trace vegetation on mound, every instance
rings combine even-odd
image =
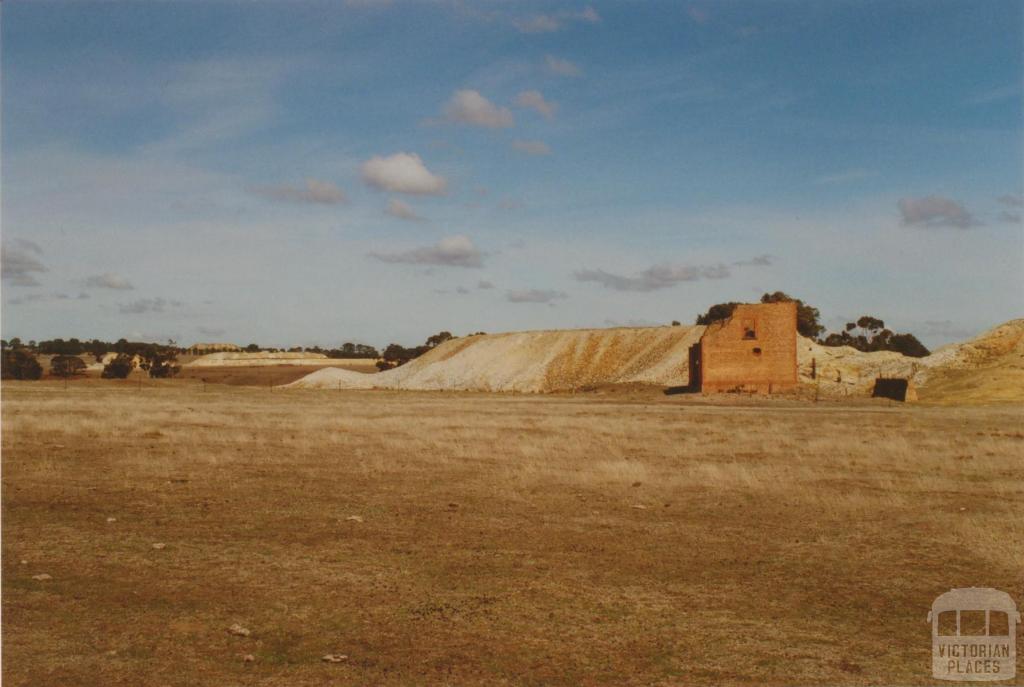
[[[760,303],[793,302],[797,303],[797,330],[801,335],[815,340],[823,346],[849,346],[862,352],[891,351],[912,357],[925,357],[931,353],[912,333],[895,333],[886,328],[882,320],[865,314],[855,322],[847,323],[844,331],[825,334],[826,328],[820,322],[820,311],[804,302],[781,291],[770,293],[766,293],[760,298]],[[739,304],[735,301],[712,305],[707,312],[696,317],[696,325],[707,325],[728,319]]]

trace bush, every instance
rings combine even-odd
[[[120,353],[104,367],[101,377],[105,379],[123,379],[128,377],[134,368],[132,355],[124,353]]]
[[[0,375],[2,379],[25,380],[37,380],[41,378],[43,371],[41,366],[34,355],[23,349],[16,349],[12,350],[4,350],[2,358],[2,365],[0,365]]]
[[[81,358],[75,355],[57,355],[52,358],[50,371],[51,375],[64,378],[69,378],[76,375],[83,374],[86,369],[86,364]]]

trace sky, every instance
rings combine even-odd
[[[715,302],[757,301],[763,292],[784,291],[818,307],[830,330],[867,313],[936,347],[1024,315],[1024,248],[1022,150],[1023,3],[1011,1],[498,2],[343,0],[328,2],[12,2],[2,7],[2,152],[0,156],[3,336],[38,340],[61,337],[255,343],[266,346],[420,343],[432,334],[688,323]]]

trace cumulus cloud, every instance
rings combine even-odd
[[[1022,221],[1022,215],[1018,212],[1006,211],[1002,211],[999,215],[999,219],[1004,222],[1016,224],[1020,224]]]
[[[580,77],[583,71],[574,63],[566,59],[556,57],[552,55],[545,55],[545,67],[548,72],[554,75],[566,77]]]
[[[1012,207],[1024,207],[1024,194],[1019,193],[1015,194],[1006,194],[998,197],[996,200],[1005,205]]]
[[[177,308],[183,306],[182,302],[175,300],[167,300],[163,298],[143,298],[132,302],[119,305],[119,311],[123,314],[134,314],[161,313],[165,312],[170,308]]]
[[[575,280],[583,282],[594,282],[612,290],[635,292],[647,292],[671,287],[683,282],[691,282],[703,279],[722,279],[731,276],[730,268],[723,264],[703,266],[661,264],[650,267],[636,276],[626,276],[613,273],[600,269],[583,269],[573,273]]]
[[[447,179],[429,171],[419,156],[415,154],[401,152],[387,157],[375,156],[362,164],[361,171],[363,181],[369,185],[382,190],[413,195],[443,195],[447,188]]]
[[[345,202],[347,198],[344,191],[331,182],[309,178],[305,180],[304,186],[300,187],[284,184],[252,187],[251,191],[257,195],[277,201],[324,204],[337,204]]]
[[[390,216],[409,221],[422,221],[424,218],[417,213],[410,205],[400,199],[391,198],[384,212]]]
[[[517,150],[528,155],[539,156],[547,155],[551,154],[551,150],[549,146],[542,141],[536,140],[515,140],[512,145]]]
[[[495,288],[495,285],[491,281],[485,280],[480,280],[477,285],[477,288],[481,290],[487,290]]]
[[[15,238],[3,242],[0,248],[0,278],[13,286],[37,286],[41,283],[36,279],[36,275],[47,272],[47,268],[41,263],[38,256],[42,256],[42,250],[39,245],[29,240]]]
[[[951,199],[940,196],[929,196],[918,198],[907,197],[899,200],[898,205],[904,225],[911,226],[969,228],[980,224],[976,218],[961,204]]]
[[[551,119],[553,118],[557,109],[557,105],[546,100],[540,92],[535,90],[521,91],[515,99],[515,104],[519,107],[534,110],[546,118]]]
[[[444,115],[449,121],[487,128],[507,128],[514,125],[514,116],[508,108],[497,106],[477,91],[468,89],[463,89],[455,92],[444,108]]]
[[[574,22],[589,23],[597,23],[602,20],[599,14],[592,6],[587,6],[581,11],[566,11],[550,14],[536,14],[513,21],[514,26],[523,33],[546,33],[555,32]]]
[[[455,235],[441,239],[437,244],[417,248],[406,251],[390,252],[371,252],[369,256],[382,262],[474,268],[483,266],[483,255],[476,247],[470,238],[464,235]]]
[[[555,290],[525,289],[521,290],[511,290],[506,292],[506,301],[513,303],[549,303],[568,298],[567,294],[561,291]]]
[[[134,286],[124,277],[111,273],[103,273],[105,274],[89,276],[84,280],[85,286],[92,288],[102,288],[118,290],[133,290]]]

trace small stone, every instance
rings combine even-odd
[[[21,565],[26,565],[28,564],[28,560],[24,559],[23,558],[20,562]]]
[[[113,517],[109,517],[105,519],[107,523],[113,523],[117,521],[117,518]]]
[[[355,515],[351,515],[346,517],[346,521],[360,523],[364,522],[363,516]]]
[[[251,632],[249,629],[244,627],[237,623],[234,623],[228,630],[229,634],[237,636],[247,637],[250,636]]]
[[[342,654],[328,654],[323,656],[321,660],[328,663],[341,663],[347,660],[349,656]]]
[[[966,511],[967,510],[966,507],[961,507],[959,510],[962,512]]]
[[[251,654],[247,654],[243,656],[243,662],[248,663],[256,662],[255,661],[255,656]]]
[[[153,549],[160,550],[164,549],[167,545],[164,543],[154,543],[152,546]]]
[[[53,579],[49,574],[42,573],[44,574],[39,574],[32,576],[32,579],[39,581],[44,581]]]
[[[639,481],[632,483],[632,487],[637,488],[635,487],[639,487],[643,484]]]
[[[631,506],[631,508],[641,510],[646,510],[648,506],[641,504],[635,504]]]
[[[106,652],[106,655],[111,656],[115,656],[117,655],[117,651],[115,650],[110,650]]]

